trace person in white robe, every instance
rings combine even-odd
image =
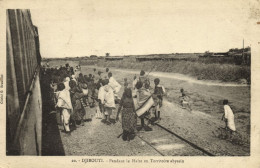
[[[101,119],[102,117],[102,113],[104,116],[105,119],[104,108],[104,104],[105,92],[103,84],[104,86],[104,80],[102,80],[101,85],[99,89],[98,94],[99,105],[97,107],[96,114],[96,118]]]
[[[113,78],[112,73],[113,72],[109,72],[108,75],[109,81],[108,85],[113,89],[115,98],[118,98],[119,100],[119,98],[118,94],[121,88],[121,85]]]
[[[222,119],[224,119],[224,120],[226,124],[226,128],[229,128],[232,132],[235,131],[236,131],[236,129],[234,119],[234,115],[232,110],[228,104],[228,100],[224,100],[223,102],[224,108],[224,113]]]
[[[57,102],[56,107],[60,108],[61,112],[61,118],[64,128],[64,129],[66,133],[70,133],[69,123],[70,117],[70,115],[72,111],[73,110],[71,101],[70,94],[69,90],[65,89],[65,85],[62,83],[61,82],[58,86],[58,92],[56,92],[57,100]]]
[[[108,85],[108,80],[105,80],[104,85],[104,92],[105,90],[104,99],[104,109],[105,109],[104,111],[105,117],[107,124],[111,124],[110,121],[110,116],[112,115],[113,109],[117,108],[116,107],[115,104],[114,91],[110,85]]]
[[[71,78],[67,77],[64,79],[64,83],[65,89],[69,91],[70,89],[69,83],[70,79]]]

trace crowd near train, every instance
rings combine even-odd
[[[166,93],[164,86],[160,84],[160,78],[153,79],[154,85],[152,89],[148,74],[145,71],[141,70],[138,76],[135,75],[132,83],[129,83],[127,78],[124,78],[124,82],[123,86],[114,78],[112,73],[108,67],[103,72],[94,68],[91,74],[82,74],[80,65],[72,67],[68,64],[58,67],[50,67],[47,62],[41,69],[41,77],[42,83],[50,88],[49,95],[52,108],[60,115],[62,125],[65,133],[71,136],[71,131],[75,130],[81,126],[84,126],[84,122],[93,120],[92,119],[86,120],[86,116],[88,116],[90,108],[95,108],[95,115],[96,119],[100,119],[106,125],[110,125],[118,122],[120,113],[123,133],[119,135],[125,141],[133,140],[137,131],[152,131],[152,127],[148,126],[161,121],[161,108],[163,105],[163,98]],[[224,110],[223,120],[226,122],[226,127],[231,133],[236,131],[233,112],[228,105],[228,100],[223,100]],[[180,96],[179,98],[181,106],[192,112],[190,102],[190,98],[183,89],[180,89]],[[140,119],[140,126],[137,127],[137,120]],[[123,95],[119,95],[120,90],[123,90]],[[111,118],[111,116],[116,116],[115,118]]]

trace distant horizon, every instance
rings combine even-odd
[[[202,52],[182,52],[166,53],[159,53],[143,54],[135,54],[119,55],[111,55],[111,53],[109,53],[110,55],[108,56],[134,56],[149,55],[162,55],[166,54],[164,55],[177,54],[175,53],[182,54],[186,54],[184,53],[191,54],[202,54],[206,52],[206,51]],[[48,59],[51,58],[70,58],[85,57],[95,56],[102,57],[106,57],[105,53],[104,55],[98,55],[90,54],[92,55],[88,55],[74,56],[58,57],[41,57],[44,58]],[[229,51],[230,50],[224,51],[212,51],[206,50],[213,53],[224,53]],[[249,48],[247,47],[251,48],[250,46],[246,46],[243,48]],[[238,48],[237,46],[237,49],[241,49],[244,47]],[[232,49],[236,49],[234,48],[229,48]]]
[[[121,1],[116,0],[104,1],[90,1],[86,0],[79,3],[71,1],[57,8],[48,5],[45,7],[34,9],[30,9],[33,24],[38,27],[39,38],[40,42],[40,51],[42,56],[47,58],[66,57],[73,57],[93,55],[97,55],[102,56],[108,53],[115,56],[132,55],[148,55],[156,53],[203,53],[208,50],[211,52],[226,52],[231,48],[243,48],[243,38],[245,46],[251,46],[254,37],[247,25],[255,24],[254,20],[250,20],[251,14],[250,9],[253,4],[249,4],[243,0],[217,1],[213,1],[199,0],[195,1],[177,0],[165,0],[161,2],[150,0],[133,1],[129,0]]]

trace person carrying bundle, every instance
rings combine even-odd
[[[149,115],[149,111],[152,106],[154,103],[152,96],[152,95],[149,89],[150,87],[149,83],[145,83],[144,85],[141,81],[138,81],[136,85],[137,92],[136,99],[135,107],[137,115],[138,115],[141,120],[141,130],[149,131],[153,130],[147,125],[145,125],[144,120],[145,117]]]

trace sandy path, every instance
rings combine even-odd
[[[249,147],[234,145],[228,141],[217,138],[211,133],[220,127],[224,127],[224,123],[221,119],[223,107],[219,102],[225,98],[227,98],[234,102],[235,112],[241,112],[236,115],[236,124],[239,132],[248,132],[244,127],[249,125],[248,114],[241,111],[244,109],[246,110],[251,108],[246,106],[250,104],[244,100],[247,98],[248,90],[250,88],[239,85],[231,86],[233,85],[220,84],[220,86],[208,85],[203,81],[205,84],[201,85],[197,83],[193,83],[183,80],[177,80],[173,77],[171,77],[170,73],[164,78],[159,76],[163,85],[167,88],[171,95],[165,98],[162,113],[162,119],[161,124],[194,143],[209,150],[209,151],[218,155],[249,155]],[[193,101],[197,101],[193,103],[193,111],[189,112],[178,105],[178,95],[180,86],[185,87],[191,95]],[[111,69],[113,76],[117,79],[119,83],[123,84],[123,78],[128,77],[130,84],[134,74],[138,74],[139,71]],[[82,67],[82,73],[93,73],[93,67]],[[240,114],[247,117],[240,120],[237,118]],[[104,72],[104,68],[97,67],[100,69]],[[167,101],[168,97],[172,102]],[[160,75],[161,73],[155,73],[156,75]],[[235,87],[240,86],[242,87]]]
[[[218,81],[201,80],[197,80],[196,78],[181,74],[177,73],[163,72],[150,72],[149,74],[150,76],[167,78],[172,79],[174,79],[184,81],[195,84],[213,86],[218,86],[229,87],[227,86],[234,87],[247,87],[250,85],[244,84],[231,83],[225,82],[225,83]],[[140,71],[140,70],[121,69],[111,68],[110,67],[111,71],[125,72],[126,73],[135,74],[139,75]],[[92,66],[88,66],[87,67],[91,68],[102,69],[104,72],[105,68]]]

